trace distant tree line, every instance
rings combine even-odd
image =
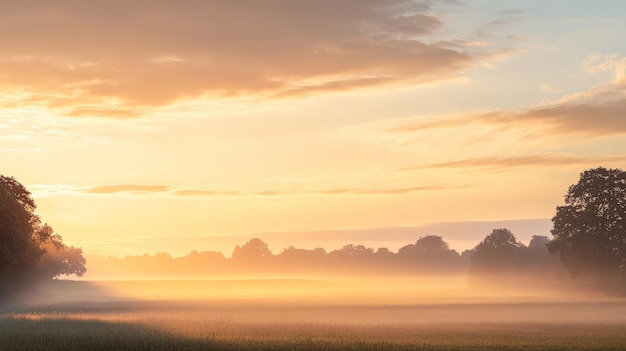
[[[235,247],[231,257],[225,257],[221,252],[209,251],[202,252],[194,251],[183,257],[174,258],[165,253],[152,255],[130,256],[123,258],[109,257],[92,258],[93,267],[107,267],[102,273],[120,277],[137,276],[158,278],[183,277],[193,278],[200,277],[267,276],[284,276],[367,277],[463,275],[469,273],[474,276],[486,276],[490,277],[525,274],[540,277],[559,274],[560,266],[556,257],[550,254],[546,246],[550,239],[544,236],[534,236],[528,247],[521,244],[508,229],[496,229],[473,249],[460,253],[450,248],[441,236],[431,235],[419,238],[415,243],[407,245],[394,252],[386,248],[375,249],[361,245],[348,244],[338,250],[328,251],[322,248],[308,249],[289,247],[276,254],[269,249],[268,244],[258,238],[252,239],[243,245]]]

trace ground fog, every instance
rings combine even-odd
[[[330,280],[300,279],[252,279],[185,281],[57,281],[39,286],[34,292],[10,303],[3,303],[0,318],[0,350],[30,349],[49,344],[52,349],[181,349],[367,349],[504,349],[527,350],[545,349],[564,350],[608,349],[623,350],[626,346],[626,299],[596,295],[576,295],[554,290],[538,290],[470,288],[462,278],[442,279],[392,279]]]

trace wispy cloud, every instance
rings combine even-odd
[[[626,121],[623,117],[626,113],[626,96],[620,99],[605,101],[580,101],[576,99],[565,102],[559,102],[546,106],[514,111],[492,111],[479,116],[473,121],[494,124],[504,124],[511,127],[520,126],[525,126],[537,129],[544,134],[562,135],[573,134],[592,136],[598,136],[620,134],[626,133]]]
[[[239,192],[235,191],[227,191],[205,190],[176,190],[171,193],[176,196],[189,197],[203,197],[224,196],[234,196],[243,195]]]
[[[539,154],[515,156],[503,157],[484,157],[465,159],[446,162],[407,167],[398,169],[401,171],[407,171],[430,168],[502,168],[525,167],[553,167],[577,165],[603,164],[607,163],[622,162],[626,161],[626,155],[607,156],[603,157],[579,156],[568,154],[563,154],[550,153],[546,154]]]
[[[445,24],[431,12],[432,1],[387,0],[248,1],[244,3],[214,0],[200,1],[110,1],[53,3],[41,0],[17,4],[3,4],[0,14],[0,91],[13,96],[13,105],[36,103],[63,110],[66,115],[98,115],[114,117],[127,117],[143,113],[147,109],[172,103],[176,100],[207,95],[226,97],[244,96],[281,97],[378,86],[430,82],[447,78],[474,63],[480,56],[481,48],[459,45],[453,48],[446,44],[424,39]]]
[[[170,187],[166,186],[144,185],[109,185],[107,186],[100,186],[88,187],[81,190],[82,192],[92,194],[106,194],[125,193],[144,194],[157,193],[161,193],[169,191]]]
[[[351,189],[347,188],[343,189],[342,188],[321,190],[316,192],[317,194],[330,195],[346,194],[359,195],[399,195],[412,193],[426,191],[438,190],[457,189],[465,186],[460,185],[438,184],[433,185],[412,187],[396,188],[365,189]]]
[[[387,132],[396,133],[404,133],[411,132],[422,131],[430,129],[436,129],[454,127],[462,126],[472,122],[465,119],[447,119],[449,120],[444,120],[424,122],[419,122],[408,124],[402,125],[388,129]]]
[[[419,121],[397,125],[386,129],[386,132],[397,133],[411,133],[425,131],[431,129],[443,129],[468,125],[485,125],[502,126],[509,129],[532,130],[533,136],[562,136],[569,135],[600,136],[622,134],[626,133],[626,74],[626,58],[620,58],[615,55],[609,55],[591,54],[583,63],[583,69],[590,73],[596,73],[608,71],[613,73],[612,80],[592,87],[585,91],[567,95],[557,100],[543,102],[535,106],[519,109],[475,111],[461,113],[455,118],[449,118],[432,121]],[[548,85],[539,85],[540,89],[554,93],[559,91]]]
[[[595,53],[583,61],[583,68],[590,73],[595,73],[607,71],[614,73],[611,81],[592,87],[586,91],[567,95],[556,101],[546,102],[534,107],[525,109],[504,111],[493,111],[478,116],[474,119],[488,123],[495,123],[513,125],[523,125],[543,129],[545,133],[556,134],[575,134],[591,136],[613,135],[626,133],[626,106],[626,59],[621,59],[615,55],[602,55]]]
[[[539,90],[544,92],[551,93],[557,93],[562,91],[564,89],[559,89],[552,86],[551,84],[547,83],[542,83],[537,86]]]
[[[270,190],[248,191],[242,191],[217,189],[209,190],[204,189],[182,188],[174,186],[136,185],[122,185],[90,186],[86,187],[66,185],[45,184],[38,184],[27,187],[39,196],[51,196],[65,194],[81,194],[96,195],[119,194],[142,195],[160,195],[182,197],[253,197],[258,196],[263,197],[288,196],[333,195],[400,195],[424,191],[431,191],[463,188],[463,185],[443,184],[396,188],[352,188],[308,189],[285,191]]]
[[[296,196],[319,195],[399,195],[425,191],[430,191],[451,189],[455,189],[463,187],[462,185],[440,184],[434,184],[432,185],[396,188],[335,188],[312,190],[305,189],[293,191],[278,191],[274,190],[252,191],[212,190],[200,190],[196,189],[180,190],[173,191],[171,195],[186,197],[211,197],[220,196],[224,197],[237,196]]]

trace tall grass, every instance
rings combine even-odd
[[[245,320],[220,313],[213,314],[209,308],[199,305],[197,310],[170,310],[166,305],[151,309],[141,308],[135,309],[128,304],[112,304],[100,307],[75,305],[45,310],[26,310],[0,315],[0,350],[292,350],[582,350],[626,350],[626,322],[600,323],[485,322],[441,323],[376,323],[374,314],[369,323],[327,323],[290,320],[278,321],[268,315],[268,319]]]

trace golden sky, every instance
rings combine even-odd
[[[626,3],[619,1],[451,1],[366,0],[124,1],[0,1],[0,173],[15,177],[32,191],[42,217],[72,245],[82,246],[86,253],[118,254],[165,251],[180,255],[195,249],[224,251],[228,256],[232,247],[218,247],[206,237],[232,238],[239,234],[285,232],[283,240],[298,245],[310,231],[403,227],[445,222],[549,219],[581,171],[595,166],[623,167],[626,161],[626,47]],[[383,229],[379,240],[370,236],[363,242],[385,241]]]

